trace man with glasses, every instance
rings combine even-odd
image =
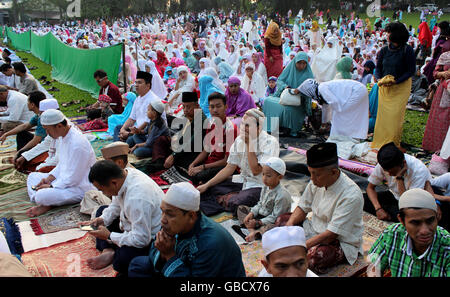
[[[109,81],[107,74],[104,70],[97,70],[94,74],[94,78],[100,87],[99,95],[108,95],[112,100],[110,105],[115,114],[121,114],[124,109],[122,105],[122,97],[118,87]],[[100,104],[98,101],[92,105],[86,107],[88,115],[92,112],[96,112],[100,114]]]

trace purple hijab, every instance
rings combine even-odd
[[[437,40],[434,52],[434,56],[432,60],[426,65],[423,72],[424,74],[427,78],[429,83],[433,82],[434,80],[433,72],[434,72],[437,62],[441,54],[445,52],[450,50],[450,40]]]
[[[256,104],[251,96],[248,92],[241,88],[238,93],[239,94],[233,95],[230,91],[228,86],[225,94],[227,101],[227,107],[226,116],[243,116],[248,109],[256,108]],[[237,84],[241,85],[241,81],[236,77],[230,77],[228,81],[228,85],[233,84]]]

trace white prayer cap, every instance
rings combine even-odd
[[[180,209],[188,211],[198,211],[200,204],[200,192],[191,184],[187,182],[182,182],[180,183],[172,184],[163,199],[164,202]]]
[[[158,112],[158,113],[162,114],[165,110],[165,104],[160,100],[154,100],[150,103],[152,107],[152,108]]]
[[[423,189],[418,188],[414,188],[407,191],[402,194],[399,200],[399,209],[410,208],[421,208],[430,209],[437,212],[437,205],[435,200],[432,194],[427,191]]]
[[[45,99],[41,101],[40,100],[39,109],[41,111],[45,111],[49,109],[58,109],[59,107],[58,101],[55,99]]]
[[[272,157],[270,158],[263,164],[271,168],[281,175],[284,175],[286,171],[286,167],[285,162],[281,159],[277,157]]]
[[[304,231],[302,227],[296,226],[284,226],[280,227],[276,227],[264,233],[262,237],[262,247],[265,257],[266,257],[273,252],[283,248],[294,246],[302,246],[306,248],[306,240]]]
[[[40,119],[41,125],[47,125],[45,126],[51,125],[55,125],[62,122],[65,118],[64,114],[60,111],[55,109],[51,109],[44,111],[41,115]]]

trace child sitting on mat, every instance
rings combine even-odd
[[[169,130],[167,126],[166,121],[161,117],[165,110],[166,106],[164,102],[160,100],[153,100],[148,106],[147,115],[150,121],[145,131],[147,135],[136,134],[126,140],[130,148],[130,152],[134,154],[138,159],[152,157],[155,144],[158,138],[163,137],[169,137]]]
[[[241,226],[235,225],[231,227],[248,242],[262,238],[262,234],[274,227],[277,217],[290,211],[292,201],[290,193],[279,183],[285,174],[286,168],[284,161],[277,157],[272,157],[263,165],[262,178],[265,186],[262,190],[259,202],[252,208],[244,205],[238,206],[237,215]],[[250,232],[246,237],[242,231],[240,227],[245,228]]]
[[[90,113],[90,117],[88,118],[88,122],[80,126],[81,131],[97,130],[104,129],[108,128],[108,117],[112,115],[114,113],[110,106],[111,101],[113,100],[107,95],[102,95],[104,94],[100,95],[99,96],[98,100],[101,108],[100,113],[100,117],[94,118],[90,118],[93,117],[93,113]]]

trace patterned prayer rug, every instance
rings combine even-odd
[[[110,140],[102,140],[98,139],[96,140],[91,142],[91,144],[93,148],[96,155],[96,157],[102,157],[101,149],[105,146],[113,142],[113,141],[109,139]]]
[[[0,144],[0,155],[4,154],[2,153],[15,152],[17,149],[16,136],[13,135],[6,138],[5,142],[2,144]]]
[[[22,261],[32,275],[36,277],[114,277],[116,273],[111,265],[99,270],[94,270],[88,267],[87,263],[87,259],[97,256],[101,253],[95,247],[95,237],[87,234],[81,238],[44,248],[28,252],[22,254]]]
[[[2,195],[21,188],[26,187],[26,183],[27,175],[23,174],[19,172],[13,168],[9,168],[2,171],[0,171],[0,195]],[[0,201],[1,199],[2,201],[1,196],[0,196]]]
[[[14,218],[17,222],[26,221],[30,220],[30,217],[27,216],[26,211],[32,207],[36,206],[36,204],[31,202],[26,188],[22,185],[20,189],[6,193],[7,194],[0,195],[0,217],[10,218]],[[50,215],[58,212],[63,209],[69,208],[73,208],[73,205],[68,205],[66,206],[56,207],[52,209],[46,213],[36,218],[38,218]]]
[[[187,182],[192,183],[190,180],[183,176],[175,166],[173,166],[170,168],[162,174],[161,173],[161,178],[170,184],[182,182]]]
[[[80,206],[78,205],[73,206],[73,207],[60,210],[57,212],[50,215],[35,219],[30,219],[30,224],[36,236],[37,235],[46,234],[74,228],[78,228],[77,223],[90,220],[90,216],[80,213]]]
[[[242,253],[242,257],[245,269],[246,275],[248,277],[257,277],[263,266],[260,260],[264,259],[264,253],[263,253],[261,241],[254,241],[248,244],[239,245]]]
[[[69,118],[71,122],[72,122],[77,125],[81,125],[87,122],[87,116],[85,115],[82,116],[72,117]]]

